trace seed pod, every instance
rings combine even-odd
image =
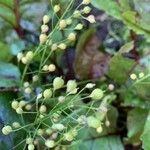
[[[55,5],[54,8],[54,12],[56,13],[60,11],[60,6],[59,5]]]
[[[17,58],[19,62],[23,57],[23,54],[21,52],[17,54]]]
[[[64,85],[64,80],[60,77],[56,77],[53,82],[54,91],[55,90],[62,88]]]
[[[144,73],[142,72],[140,73],[139,74],[139,78],[143,78],[144,77]]]
[[[47,40],[47,35],[45,34],[41,34],[39,38],[40,42],[40,44],[44,44]]]
[[[32,51],[28,51],[30,52],[27,52],[26,57],[27,61],[31,61],[32,60],[34,55]]]
[[[42,69],[44,71],[48,71],[48,65],[44,65]]]
[[[26,144],[32,144],[33,142],[33,138],[30,138],[30,137],[26,139]]]
[[[22,114],[23,112],[22,108],[18,107],[16,110],[17,115],[18,114]]]
[[[24,92],[27,94],[31,94],[32,90],[29,86],[28,88],[25,88]]]
[[[66,21],[67,25],[71,25],[72,23],[72,19],[67,19]]]
[[[101,124],[99,120],[95,117],[91,116],[90,115],[87,119],[88,126],[94,128],[98,128]]]
[[[22,101],[19,102],[19,106],[20,108],[25,106],[27,103],[27,102],[22,100]]]
[[[67,83],[67,91],[68,93],[73,91],[77,88],[77,84],[75,80],[69,80]]]
[[[54,72],[56,70],[56,66],[54,64],[50,64],[48,67],[49,72]]]
[[[55,44],[52,44],[51,49],[53,51],[57,50],[58,47],[57,44],[53,43]]]
[[[44,99],[48,99],[51,98],[52,94],[52,93],[51,89],[46,89],[43,93]]]
[[[32,80],[34,81],[32,82],[37,82],[39,79],[38,75],[34,75],[36,76],[33,76]]]
[[[41,113],[45,113],[47,109],[45,105],[41,105],[39,109],[40,114]]]
[[[103,129],[102,126],[100,126],[95,130],[99,133],[102,133]]]
[[[91,0],[83,0],[82,3],[83,4],[87,5],[91,3]]]
[[[46,24],[50,21],[50,17],[47,15],[46,14],[43,18],[43,23]]]
[[[7,135],[11,133],[12,131],[12,127],[8,125],[2,128],[2,133],[5,135]]]
[[[67,141],[71,142],[74,138],[72,134],[68,132],[69,133],[65,133],[64,135],[64,139]]]
[[[25,107],[26,110],[28,111],[32,109],[32,105],[31,104],[27,104]]]
[[[27,64],[28,62],[28,61],[26,57],[22,57],[22,59],[21,60],[23,64]]]
[[[58,45],[58,48],[62,49],[60,50],[65,50],[67,47],[65,43],[62,43]]]
[[[76,34],[74,33],[70,33],[68,37],[68,40],[73,41],[77,40],[76,39]]]
[[[28,150],[34,150],[35,148],[36,147],[32,144],[29,144],[28,146]]]
[[[27,87],[25,88],[29,87],[29,82],[25,82],[24,85],[24,87]]]
[[[13,122],[12,125],[15,129],[16,127],[16,129],[21,127],[20,123],[18,122]]]
[[[101,89],[95,89],[95,91],[94,89],[90,95],[90,97],[94,100],[99,100],[103,97],[104,93]]]
[[[46,140],[45,145],[49,148],[53,148],[55,146],[55,142],[52,140]]]
[[[41,32],[44,33],[48,32],[49,28],[47,24],[46,26],[45,24],[41,26]]]
[[[17,109],[19,106],[19,102],[15,100],[11,103],[11,107],[14,109]]]
[[[130,77],[132,80],[136,80],[137,79],[137,75],[135,74],[131,74]]]
[[[75,30],[82,30],[83,28],[83,24],[80,23],[76,25],[78,26],[75,27]]]
[[[65,129],[64,125],[62,124],[53,124],[52,127],[55,131],[56,130],[61,131]]]
[[[59,24],[59,26],[61,30],[67,27],[67,23],[66,20],[61,20]]]
[[[87,20],[91,23],[96,23],[95,17],[92,15],[91,15],[87,17]]]
[[[84,6],[83,13],[85,14],[89,14],[91,10],[92,9],[88,6],[86,6],[85,8]]]

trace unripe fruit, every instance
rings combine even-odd
[[[27,64],[28,62],[28,61],[26,57],[22,57],[22,59],[21,60],[23,64]]]
[[[55,90],[62,88],[64,85],[64,80],[60,77],[56,77],[53,82],[54,91]]]
[[[95,117],[91,116],[90,115],[87,119],[88,126],[93,128],[97,128],[101,125],[99,120]]]
[[[99,133],[102,133],[103,129],[102,126],[100,126],[95,130]]]
[[[91,23],[95,23],[96,21],[94,16],[92,15],[91,15],[87,17],[87,20]]]
[[[41,26],[41,32],[44,33],[48,32],[49,28],[47,24],[46,26],[45,24]]]
[[[50,64],[48,67],[49,72],[54,72],[56,70],[56,66],[54,64]]]
[[[63,131],[65,128],[63,124],[53,124],[52,127],[54,130]]]
[[[110,121],[108,120],[106,120],[105,124],[108,128],[110,125]]]
[[[75,90],[77,88],[77,84],[75,80],[69,80],[67,83],[67,92],[71,92]]]
[[[25,88],[24,92],[27,94],[31,94],[32,90],[29,86],[28,88]]]
[[[42,136],[44,134],[44,130],[42,129],[38,129],[37,132],[38,135]]]
[[[75,18],[79,18],[81,16],[81,12],[78,10],[76,10],[73,15]]]
[[[22,100],[22,101],[19,102],[19,107],[24,107],[27,103],[27,102]]]
[[[86,6],[85,8],[84,6],[83,13],[85,14],[89,14],[91,10],[92,9],[88,6]]]
[[[136,74],[131,74],[130,77],[132,80],[136,80],[137,78]]]
[[[67,19],[66,21],[67,25],[71,25],[72,23],[72,19]]]
[[[68,37],[68,40],[73,41],[77,40],[76,39],[76,34],[74,33],[70,33]]]
[[[43,18],[43,23],[46,24],[50,21],[50,17],[47,15],[46,14]]]
[[[82,30],[83,28],[83,24],[80,23],[76,25],[78,26],[75,27],[75,30]]]
[[[28,150],[34,150],[35,148],[36,147],[32,144],[29,144],[28,146]]]
[[[48,71],[48,65],[44,65],[42,69],[44,71]]]
[[[51,135],[53,133],[52,129],[48,128],[49,129],[45,129],[47,130],[45,131],[47,135]]]
[[[23,57],[23,54],[21,52],[17,54],[17,58],[19,62]]]
[[[18,107],[16,110],[17,115],[18,114],[22,114],[23,112],[22,108]]]
[[[52,93],[51,89],[46,89],[43,93],[44,99],[48,99],[52,97]]]
[[[65,97],[64,96],[60,96],[58,99],[59,102],[62,103],[65,101]]]
[[[140,73],[139,74],[139,78],[143,78],[144,77],[144,73],[142,72]]]
[[[19,106],[19,102],[15,100],[11,103],[11,107],[14,109],[17,109]]]
[[[113,84],[109,84],[108,87],[109,90],[112,91],[114,90],[114,85]]]
[[[29,87],[29,82],[25,82],[24,85],[24,87]]]
[[[85,87],[89,89],[96,87],[94,86],[96,85],[92,83],[88,83]]]
[[[53,148],[55,146],[55,142],[52,140],[46,140],[45,145],[49,148]]]
[[[39,79],[38,75],[34,75],[36,76],[33,76],[32,80],[34,81],[32,82],[37,82]]]
[[[41,113],[45,113],[47,109],[45,105],[41,105],[39,109],[40,114]]]
[[[57,44],[52,44],[51,49],[53,51],[57,50],[58,47]]]
[[[73,141],[74,138],[72,134],[70,133],[66,133],[65,132],[64,137],[65,140],[70,142]]]
[[[32,144],[33,142],[33,138],[30,138],[30,137],[26,139],[26,144]]]
[[[31,104],[27,104],[25,107],[26,110],[28,111],[32,109],[32,105]]]
[[[47,40],[47,35],[45,34],[41,34],[39,38],[40,42],[40,44],[44,44]]]
[[[104,93],[101,89],[95,89],[95,91],[94,89],[90,95],[90,97],[94,100],[99,100],[103,97]]]
[[[59,26],[61,30],[67,27],[67,23],[66,20],[61,20],[59,24]]]
[[[27,51],[26,58],[29,62],[30,61],[32,60],[34,55],[32,51],[29,51],[28,53]]]
[[[91,0],[83,0],[82,3],[83,4],[87,5],[91,3]]]
[[[62,49],[60,50],[65,50],[67,48],[66,44],[62,43],[58,45],[58,48]]]
[[[18,128],[22,127],[21,126],[19,122],[13,122],[12,126],[17,129]]]
[[[60,6],[59,5],[55,5],[54,8],[54,12],[56,13],[60,11]]]
[[[7,135],[11,133],[12,131],[12,127],[10,126],[6,126],[2,128],[2,133],[5,135]]]

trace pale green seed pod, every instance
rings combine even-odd
[[[97,119],[97,118],[93,116],[89,116],[87,119],[88,126],[96,129],[97,128],[101,126],[101,124],[100,120]]]
[[[19,106],[19,102],[15,100],[13,102],[12,100],[11,106],[13,109],[17,109]]]
[[[55,90],[62,88],[64,85],[64,79],[63,81],[62,77],[56,77],[53,82],[54,91]]]
[[[77,88],[77,84],[75,80],[69,80],[67,83],[67,91],[68,93],[73,91]]]
[[[53,148],[55,146],[55,142],[52,140],[46,140],[45,145],[49,148]]]
[[[104,97],[104,92],[100,89],[95,89],[95,91],[94,89],[90,95],[90,97],[94,100],[98,100],[102,99],[103,95]]]
[[[43,93],[43,95],[44,99],[48,99],[52,97],[52,90],[50,89],[46,89]]]

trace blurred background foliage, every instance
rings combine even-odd
[[[99,86],[111,83],[115,85],[115,89],[114,94],[116,94],[117,98],[110,109],[110,119],[111,124],[110,129],[105,129],[101,135],[98,135],[91,130],[84,129],[79,136],[79,141],[68,148],[71,150],[79,150],[83,149],[88,150],[97,150],[101,148],[104,150],[121,150],[125,149],[130,150],[140,150],[143,144],[144,150],[150,150],[150,121],[149,117],[150,101],[150,95],[149,91],[150,87],[150,79],[146,78],[140,82],[134,85],[129,78],[129,75],[133,72],[138,73],[143,72],[147,75],[150,70],[150,15],[150,0],[92,0],[92,4],[91,7],[95,7],[92,13],[96,16],[97,24],[96,26],[90,26],[86,21],[83,33],[78,33],[79,40],[64,52],[55,53],[49,61],[53,63],[57,66],[57,71],[53,76],[61,75],[65,77],[66,81],[70,79],[76,79],[79,81],[95,81]],[[32,50],[39,44],[38,38],[43,15],[48,12],[52,16],[50,1],[46,0],[0,0],[0,83],[0,126],[10,122],[15,119],[19,119],[10,108],[10,102],[18,96],[20,77],[23,67],[17,63],[16,54],[21,51]],[[23,138],[23,134],[21,133],[17,140],[13,135],[6,137],[0,134],[0,149],[5,150],[10,149]],[[61,11],[63,12],[67,2],[64,0],[57,1],[56,3],[60,2],[64,6]],[[56,34],[53,39],[58,41],[58,37],[63,39],[63,35],[59,36]],[[36,63],[32,65],[31,71],[35,70],[36,66]],[[46,78],[46,83],[51,80],[49,74]],[[49,27],[53,28],[53,23],[51,23]],[[36,58],[38,62],[40,58]],[[78,1],[74,3],[77,5]]]

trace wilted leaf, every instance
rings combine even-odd
[[[96,30],[94,29],[90,29],[87,31],[82,35],[81,36],[78,43],[76,51],[75,63],[74,64],[75,71],[78,77],[78,78],[83,79],[97,78],[102,76],[106,73],[108,65],[109,57],[110,59],[109,55],[107,55],[99,51],[98,49],[101,43],[100,42],[98,38],[95,34]]]

